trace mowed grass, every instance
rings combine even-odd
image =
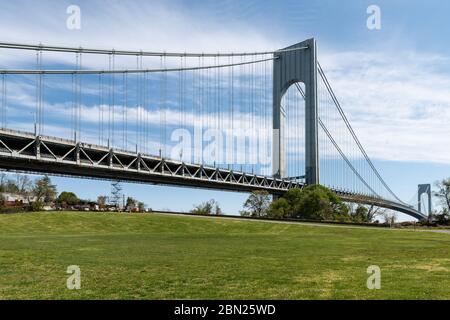
[[[450,235],[429,232],[303,225],[215,218],[187,217],[154,214],[72,213],[38,213],[36,214],[0,215],[0,299],[450,299]],[[66,285],[68,265],[78,265],[81,269],[81,290],[67,290]],[[374,264],[381,268],[381,290],[367,290],[367,267]]]

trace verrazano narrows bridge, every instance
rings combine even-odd
[[[0,116],[0,169],[139,182],[243,191],[266,190],[274,195],[281,195],[289,189],[319,183],[331,188],[346,201],[379,206],[402,212],[419,219],[427,219],[426,215],[400,200],[383,179],[369,157],[344,113],[318,60],[315,39],[310,39],[284,49],[268,52],[218,53],[185,53],[107,50],[7,43],[0,43],[2,65],[0,71],[2,86]]]

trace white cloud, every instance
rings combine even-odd
[[[371,157],[384,160],[407,161],[422,161],[444,163],[450,162],[450,148],[445,148],[449,144],[450,130],[450,96],[448,92],[450,78],[447,65],[450,58],[430,53],[399,52],[391,53],[356,52],[351,51],[336,53],[322,53],[319,58],[341,103],[363,144]],[[73,32],[66,28],[66,11],[69,1],[55,1],[41,2],[38,6],[32,1],[21,1],[9,2],[3,1],[0,5],[1,16],[0,27],[4,32],[3,41],[52,44],[59,45],[139,50],[170,51],[264,51],[283,47],[284,39],[274,38],[244,21],[239,22],[235,20],[226,27],[211,18],[164,1],[140,2],[98,1],[81,2],[82,18],[82,30]],[[27,61],[32,63],[35,58],[32,52],[24,56],[16,52],[0,55],[0,65],[15,66]],[[34,92],[28,93],[17,91],[17,97],[24,105],[33,106]],[[85,57],[85,64],[91,66],[106,65],[103,58],[91,58]],[[74,58],[52,55],[52,62],[71,63]],[[97,119],[96,110],[85,110],[82,117],[90,117]],[[133,64],[133,59],[122,59],[117,65]],[[151,121],[159,121],[159,115],[148,115]],[[168,119],[180,118],[178,114],[171,114]],[[195,118],[192,114],[188,119]]]
[[[450,149],[445,147],[449,145],[450,130],[450,95],[448,91],[450,84],[450,76],[441,70],[446,70],[449,58],[434,54],[422,53],[397,52],[396,54],[359,52],[345,52],[337,54],[321,56],[322,64],[340,102],[362,143],[373,158],[397,161],[416,161],[442,163],[450,163]]]
[[[190,11],[188,6],[181,8],[176,5],[166,1],[129,1],[125,3],[120,1],[87,1],[80,4],[82,15],[82,28],[78,31],[71,31],[66,28],[66,7],[72,3],[68,1],[41,1],[38,6],[32,1],[18,1],[13,2],[1,2],[0,9],[3,14],[0,23],[0,28],[5,31],[2,41],[7,41],[23,43],[92,47],[96,48],[133,50],[195,52],[242,51],[254,51],[270,49],[275,49],[281,46],[281,41],[275,41],[244,21],[231,24],[225,28],[212,17],[203,15],[203,13]]]

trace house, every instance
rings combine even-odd
[[[35,196],[17,194],[13,193],[0,193],[0,198],[4,205],[5,206],[11,206],[24,205],[28,205],[34,202],[37,200]]]

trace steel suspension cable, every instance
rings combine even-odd
[[[109,50],[78,47],[52,46],[42,45],[43,44],[35,45],[15,43],[0,42],[0,48],[9,49],[32,50],[50,51],[55,52],[100,54],[109,55],[113,54],[119,56],[123,55],[142,56],[152,56],[175,57],[212,57],[219,56],[223,57],[232,56],[245,56],[268,55],[272,55],[278,53],[299,51],[308,49],[308,46],[274,51],[253,52],[215,53],[197,53],[175,52],[165,52],[137,51],[116,50],[114,49]]]
[[[318,70],[321,77],[334,103],[352,136],[359,148],[367,162],[379,180],[391,195],[397,200],[401,203],[404,203],[397,196],[390,188],[381,176],[378,171],[373,164],[359,140],[348,120],[336,97],[320,64],[318,62]]]
[[[47,70],[22,70],[18,69],[14,70],[8,70],[4,69],[0,70],[0,74],[18,74],[22,75],[31,74],[48,74],[52,75],[61,74],[104,74],[141,73],[149,73],[170,72],[193,71],[201,69],[211,69],[224,68],[242,65],[248,65],[270,61],[278,59],[277,57],[267,58],[268,59],[246,61],[240,63],[216,65],[212,65],[199,67],[175,68],[157,69],[144,69],[140,68],[136,69],[114,70]]]
[[[351,162],[339,146],[338,144],[329,131],[323,122],[321,118],[318,119],[320,125],[331,142],[344,160],[350,168],[366,187],[376,195],[380,197],[377,192],[374,191],[364,179],[355,168]],[[305,93],[298,83],[294,84],[298,90],[304,99],[305,99]]]
[[[332,143],[350,168],[366,187],[375,195],[380,198],[381,198],[379,194],[369,186],[367,182],[364,179],[358,172],[354,167],[351,162],[336,142],[331,134],[323,123],[321,119],[318,120],[318,121],[320,125]]]

